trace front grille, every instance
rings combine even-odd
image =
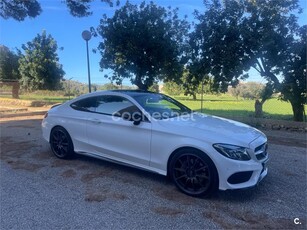
[[[257,160],[261,160],[266,158],[267,156],[267,150],[268,146],[267,143],[265,143],[255,148],[255,155],[257,159]]]

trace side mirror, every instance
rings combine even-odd
[[[126,120],[130,121],[131,119],[131,115],[127,113],[124,113],[122,116],[123,119]]]
[[[140,124],[142,120],[142,116],[141,113],[137,112],[135,113],[133,113],[131,119],[132,117],[133,124],[135,125],[139,125]]]

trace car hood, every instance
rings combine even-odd
[[[238,145],[245,147],[248,147],[250,143],[256,139],[260,136],[265,136],[263,133],[256,129],[245,124],[231,120],[215,116],[208,115],[199,113],[193,113],[191,114],[169,119],[167,120],[159,120],[159,126],[164,128],[168,132],[172,132],[177,135],[181,135],[203,140],[209,141],[213,144],[214,143],[224,143]]]

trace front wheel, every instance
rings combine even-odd
[[[176,186],[184,193],[191,196],[198,196],[207,197],[213,194],[218,188],[218,177],[216,169],[211,159],[206,155],[200,151],[192,149],[183,149],[176,153],[172,158],[170,164],[170,175]]]
[[[52,151],[56,157],[63,159],[66,159],[72,157],[74,150],[73,144],[70,136],[68,133],[64,128],[60,127],[56,127],[52,129],[50,137],[50,144]]]

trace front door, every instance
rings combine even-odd
[[[136,112],[140,113],[139,109],[131,102],[126,98],[113,95],[104,95],[102,96],[96,96],[96,104],[89,115],[87,125],[87,134],[88,140],[92,153],[127,163],[132,163],[140,166],[145,165],[149,165],[150,157],[151,127],[151,123],[147,121],[143,121],[138,124],[134,124],[131,118]]]

